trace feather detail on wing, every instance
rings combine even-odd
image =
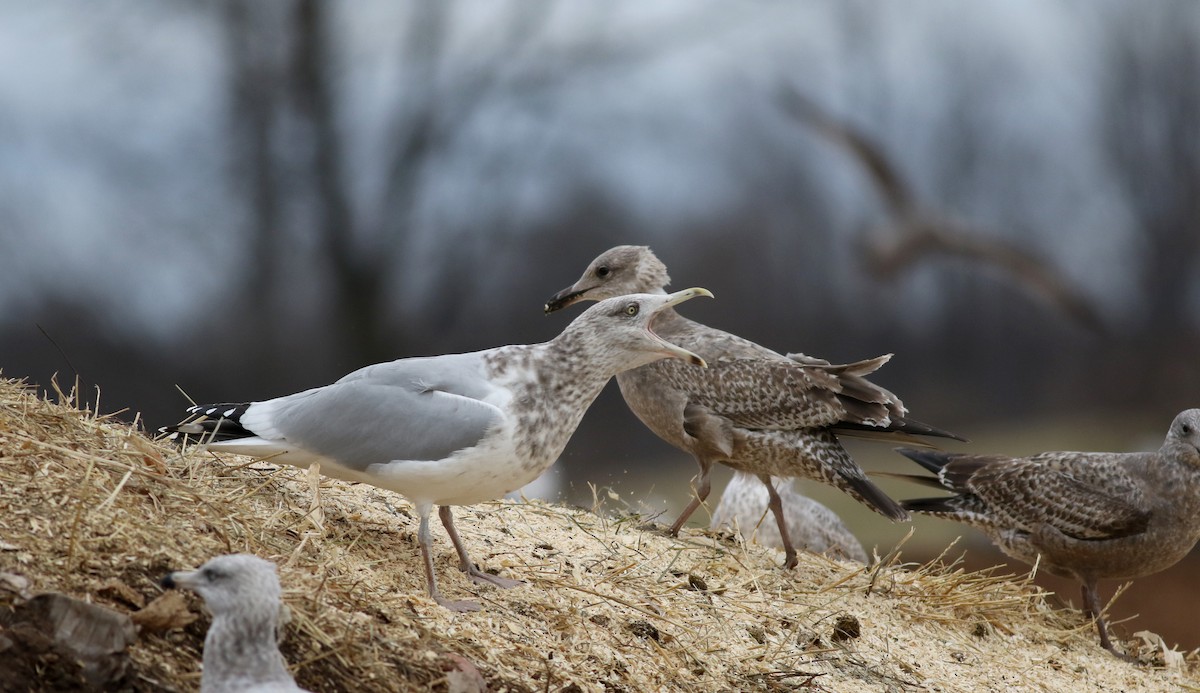
[[[682,368],[675,364],[661,363],[660,370],[672,386],[688,393],[690,402],[705,407],[744,428],[787,430],[829,427],[843,422],[862,426],[886,428],[893,418],[903,418],[904,406],[895,395],[863,378],[859,373],[869,372],[883,363],[881,359],[873,359],[869,365],[856,364],[834,365],[803,365],[795,360],[729,359],[709,363],[709,369]]]
[[[942,486],[960,495],[908,500],[902,503],[909,510],[966,519],[964,514],[977,513],[1002,526],[1034,530],[1040,525],[1047,525],[1067,536],[1084,540],[1110,539],[1138,534],[1146,529],[1149,520],[1140,489],[1119,465],[1105,463],[1102,457],[1085,453],[1045,453],[1025,458],[952,454],[926,450],[898,449],[901,453],[937,474]]]

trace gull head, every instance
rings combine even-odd
[[[647,246],[621,245],[606,251],[592,261],[578,281],[555,294],[545,304],[544,311],[548,314],[581,301],[599,300],[636,293],[665,293],[665,288],[670,282],[666,267]]]
[[[275,565],[271,562],[246,553],[214,557],[196,570],[173,572],[164,577],[161,584],[165,588],[179,588],[194,591],[202,597],[214,617],[261,610],[266,605],[271,612],[278,611],[281,591]]]
[[[1173,447],[1182,452],[1183,456],[1194,466],[1200,467],[1200,409],[1190,409],[1182,412],[1175,417],[1168,432],[1163,448]]]
[[[591,307],[574,320],[563,334],[584,335],[590,360],[600,360],[613,367],[613,373],[638,367],[663,358],[672,358],[703,367],[708,366],[702,357],[664,339],[654,332],[654,321],[667,308],[699,296],[712,297],[712,293],[702,288],[690,288],[670,294],[631,294],[608,298]]]

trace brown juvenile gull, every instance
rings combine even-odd
[[[668,310],[656,327],[660,335],[706,358],[710,368],[694,373],[661,362],[617,375],[620,390],[633,413],[663,440],[693,455],[701,468],[695,496],[668,531],[674,536],[709,493],[711,466],[717,462],[760,477],[770,495],[770,506],[780,528],[786,528],[781,502],[768,476],[801,476],[830,483],[893,521],[908,520],[908,514],[872,482],[843,448],[837,435],[851,435],[917,442],[912,434],[957,437],[903,417],[906,410],[898,397],[864,378],[888,361],[890,355],[840,366],[799,354],[785,356],[741,337],[703,325]],[[670,282],[665,265],[645,246],[616,246],[594,259],[577,282],[554,295],[544,307],[547,314],[582,300],[599,300],[634,292],[663,293]],[[782,537],[788,569],[796,564],[795,549],[786,534]]]
[[[954,491],[957,495],[903,501],[906,509],[963,522],[981,529],[1006,555],[1080,582],[1086,613],[1095,620],[1102,647],[1119,656],[1108,635],[1096,589],[1098,579],[1132,579],[1167,569],[1188,554],[1200,538],[1200,408],[1181,412],[1174,420],[1158,452],[1113,453],[1081,452],[1049,452],[1021,458],[959,454],[900,448],[900,452],[937,476],[916,478],[924,483]]]
[[[792,478],[771,477],[771,482],[780,498],[784,512],[788,536],[794,546],[816,553],[825,553],[866,564],[868,557],[861,544],[833,511],[819,502],[802,494],[794,488]],[[715,529],[724,526],[734,527],[747,539],[768,547],[784,549],[782,537],[774,517],[767,518],[770,496],[766,487],[756,476],[736,470],[712,515],[710,526]]]
[[[206,405],[189,408],[190,418],[164,432],[198,435],[209,450],[263,457],[304,468],[319,462],[322,474],[395,491],[412,500],[420,516],[419,540],[430,597],[455,611],[479,609],[478,603],[444,600],[437,587],[431,555],[430,513],[434,504],[458,555],[461,569],[473,580],[510,588],[522,583],[483,572],[473,564],[454,526],[450,506],[471,504],[498,498],[534,480],[559,456],[589,405],[615,373],[665,358],[680,359],[692,365],[705,365],[702,358],[659,337],[651,328],[672,306],[697,296],[712,296],[706,289],[694,288],[667,295],[631,295],[605,301],[583,313],[556,338],[543,344],[505,346],[478,352],[405,359],[364,367],[329,385],[288,396],[252,403]]]
[[[295,683],[277,646],[276,632],[281,600],[281,591],[274,564],[252,555],[238,554],[215,557],[196,570],[171,572],[162,581],[163,587],[189,589],[201,595],[212,615],[212,622],[205,639],[200,693],[304,693]]]

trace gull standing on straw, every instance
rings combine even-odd
[[[1200,408],[1181,412],[1173,421],[1158,452],[1116,453],[1090,452],[1048,452],[1021,458],[959,454],[900,448],[900,452],[937,476],[911,476],[919,482],[953,491],[958,495],[902,501],[906,509],[958,521],[980,528],[1006,555],[1080,582],[1085,611],[1095,621],[1101,645],[1117,656],[1122,656],[1110,641],[1095,585],[1100,578],[1125,580],[1157,573],[1175,564],[1190,552],[1200,538]]]
[[[274,564],[252,555],[239,554],[214,557],[197,570],[172,572],[162,580],[163,587],[189,589],[202,597],[213,618],[205,640],[202,664],[201,693],[306,693],[295,683],[277,646],[276,632],[281,600],[281,591]]]
[[[454,525],[450,507],[495,499],[534,480],[559,456],[586,410],[613,374],[667,357],[703,367],[703,358],[656,335],[657,319],[676,305],[693,297],[713,295],[703,288],[693,288],[667,295],[630,295],[601,302],[578,317],[557,338],[542,344],[505,346],[478,352],[406,359],[364,367],[327,386],[261,402],[190,407],[187,420],[163,431],[200,436],[209,450],[263,457],[305,468],[316,462],[325,475],[395,491],[413,500],[420,517],[419,540],[430,598],[453,610],[478,610],[475,602],[446,600],[439,592],[432,563],[429,519],[433,505],[439,506],[439,516],[457,552],[461,569],[473,580],[510,588],[522,583],[482,572],[470,559]]]
[[[920,443],[912,435],[958,437],[904,417],[906,409],[898,397],[864,378],[888,361],[891,355],[839,366],[798,354],[788,357],[737,336],[703,325],[668,310],[657,327],[659,335],[704,357],[711,367],[694,373],[665,363],[651,364],[616,376],[624,399],[636,416],[663,440],[695,456],[701,470],[694,497],[668,531],[674,536],[709,493],[711,467],[715,462],[758,476],[769,492],[771,509],[780,530],[788,569],[797,565],[795,549],[787,533],[781,500],[769,476],[801,476],[830,483],[893,521],[908,520],[908,513],[870,481],[838,441],[841,434]],[[544,306],[547,314],[584,300],[599,300],[634,292],[664,293],[670,281],[665,266],[646,246],[617,246],[595,258],[578,281],[554,295]]]

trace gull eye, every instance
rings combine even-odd
[[[1182,435],[1187,436],[1192,434],[1193,430],[1190,424],[1182,424],[1180,430]]]
[[[608,276],[611,272],[610,267],[602,265],[597,268],[595,272],[597,276],[602,278]]]
[[[202,576],[208,581],[212,582],[218,579],[222,576],[220,572],[210,567],[211,568],[206,568],[201,571]]]
[[[639,311],[639,304],[635,303],[631,303],[626,306],[624,313],[631,317],[638,315]]]

